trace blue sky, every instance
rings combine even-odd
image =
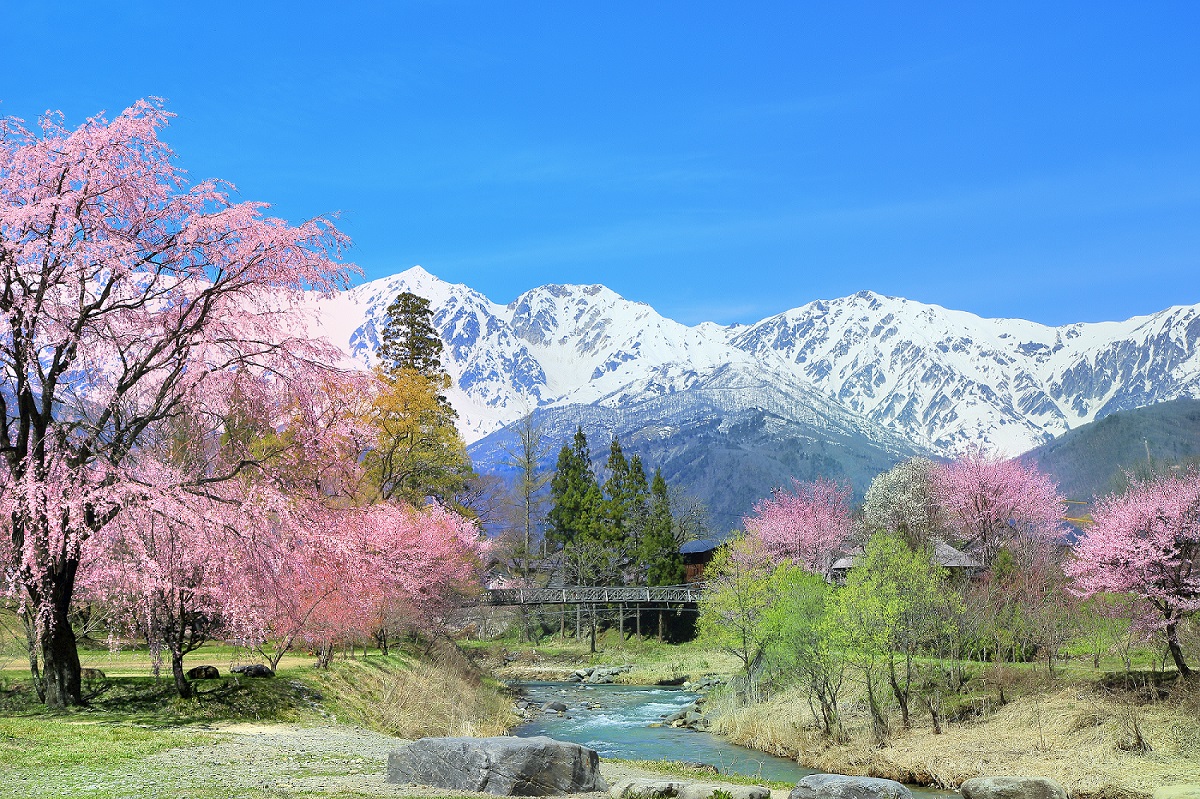
[[[114,114],[142,96],[163,96],[178,117],[165,135],[192,176],[231,180],[243,198],[268,201],[289,220],[334,212],[356,244],[351,256],[371,279],[419,264],[445,279],[470,284],[501,303],[540,283],[601,282],[680,321],[748,322],[802,303],[868,289],[992,316],[1024,317],[1051,324],[1121,318],[1200,300],[1200,3],[1031,3],[574,3],[420,2],[366,3],[61,3],[4,1],[5,66],[0,76],[0,113],[34,120],[44,109],[62,109],[73,123],[104,109]]]

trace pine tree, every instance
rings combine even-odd
[[[380,367],[387,374],[395,374],[404,368],[414,370],[429,379],[439,381],[446,376],[441,360],[443,344],[432,323],[432,311],[428,300],[410,292],[401,292],[386,310],[385,324],[380,336],[380,343],[376,351]]]
[[[551,481],[551,509],[547,517],[548,523],[547,537],[561,546],[566,547],[581,539],[591,540],[599,524],[602,511],[602,496],[593,473],[589,447],[586,437],[581,428],[577,428],[572,443],[564,445],[559,455],[554,476]]]
[[[646,531],[642,541],[641,558],[647,567],[647,585],[674,585],[682,583],[685,578],[685,569],[674,533],[674,526],[667,484],[657,468],[650,489],[650,500]]]

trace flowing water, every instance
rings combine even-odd
[[[591,685],[555,682],[513,683],[536,707],[555,700],[568,706],[566,714],[545,713],[515,729],[513,734],[524,737],[543,735],[588,746],[604,757],[627,759],[662,760],[697,762],[716,766],[721,773],[733,773],[766,780],[792,782],[815,772],[787,759],[773,756],[731,743],[717,736],[682,728],[652,725],[694,701],[698,695],[677,688],[621,685]],[[925,789],[912,789],[918,797],[946,797],[950,793]]]
[[[582,744],[596,750],[603,757],[630,759],[687,761],[714,765],[723,773],[734,773],[771,780],[794,781],[814,772],[784,758],[779,758],[736,745],[716,736],[683,728],[649,726],[694,701],[698,695],[670,687],[614,685],[587,685],[576,683],[529,682],[514,684],[537,706],[553,701],[563,702],[569,709],[563,717],[549,712],[518,727],[513,734],[525,737],[542,735]],[[599,709],[588,709],[588,704],[599,705]]]

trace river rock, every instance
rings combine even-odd
[[[769,799],[770,791],[767,787],[725,784],[687,783],[677,792],[678,799],[713,799],[718,791],[728,795],[733,799]]]
[[[599,771],[599,758],[595,751],[577,744],[562,742],[546,737],[521,738],[505,736],[488,738],[425,738],[393,750],[388,756],[386,782],[486,793],[501,796],[536,796],[603,791],[608,788]]]
[[[209,665],[201,665],[190,669],[185,673],[185,677],[190,680],[205,679],[215,679],[219,678],[219,671],[215,666]]]
[[[830,774],[814,774],[802,778],[790,793],[788,799],[912,799],[912,795],[908,788],[896,781],[884,779]]]
[[[684,783],[679,781],[647,778],[626,778],[615,784],[610,791],[610,796],[614,799],[664,799],[677,796]]]
[[[1037,777],[1005,776],[969,778],[960,785],[960,791],[964,799],[1067,799],[1067,793],[1061,785],[1047,778]]]
[[[548,712],[556,712],[563,713],[567,711],[568,707],[565,703],[557,701],[552,701],[544,704],[541,709]]]

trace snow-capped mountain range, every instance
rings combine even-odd
[[[1182,397],[1200,397],[1200,306],[1181,306],[1124,321],[1050,327],[1023,320],[992,319],[865,291],[846,298],[809,303],[750,325],[679,324],[600,285],[549,285],[529,290],[505,306],[464,285],[446,283],[417,266],[400,274],[370,282],[331,298],[313,298],[311,305],[325,334],[359,363],[369,364],[387,305],[405,289],[430,299],[455,387],[450,394],[468,444],[479,440],[534,410],[590,406],[625,416],[652,403],[664,436],[672,424],[671,407],[681,412],[694,396],[729,410],[753,408],[763,413],[867,438],[885,450],[953,455],[975,444],[1006,455],[1017,455],[1073,428],[1113,412]]]

